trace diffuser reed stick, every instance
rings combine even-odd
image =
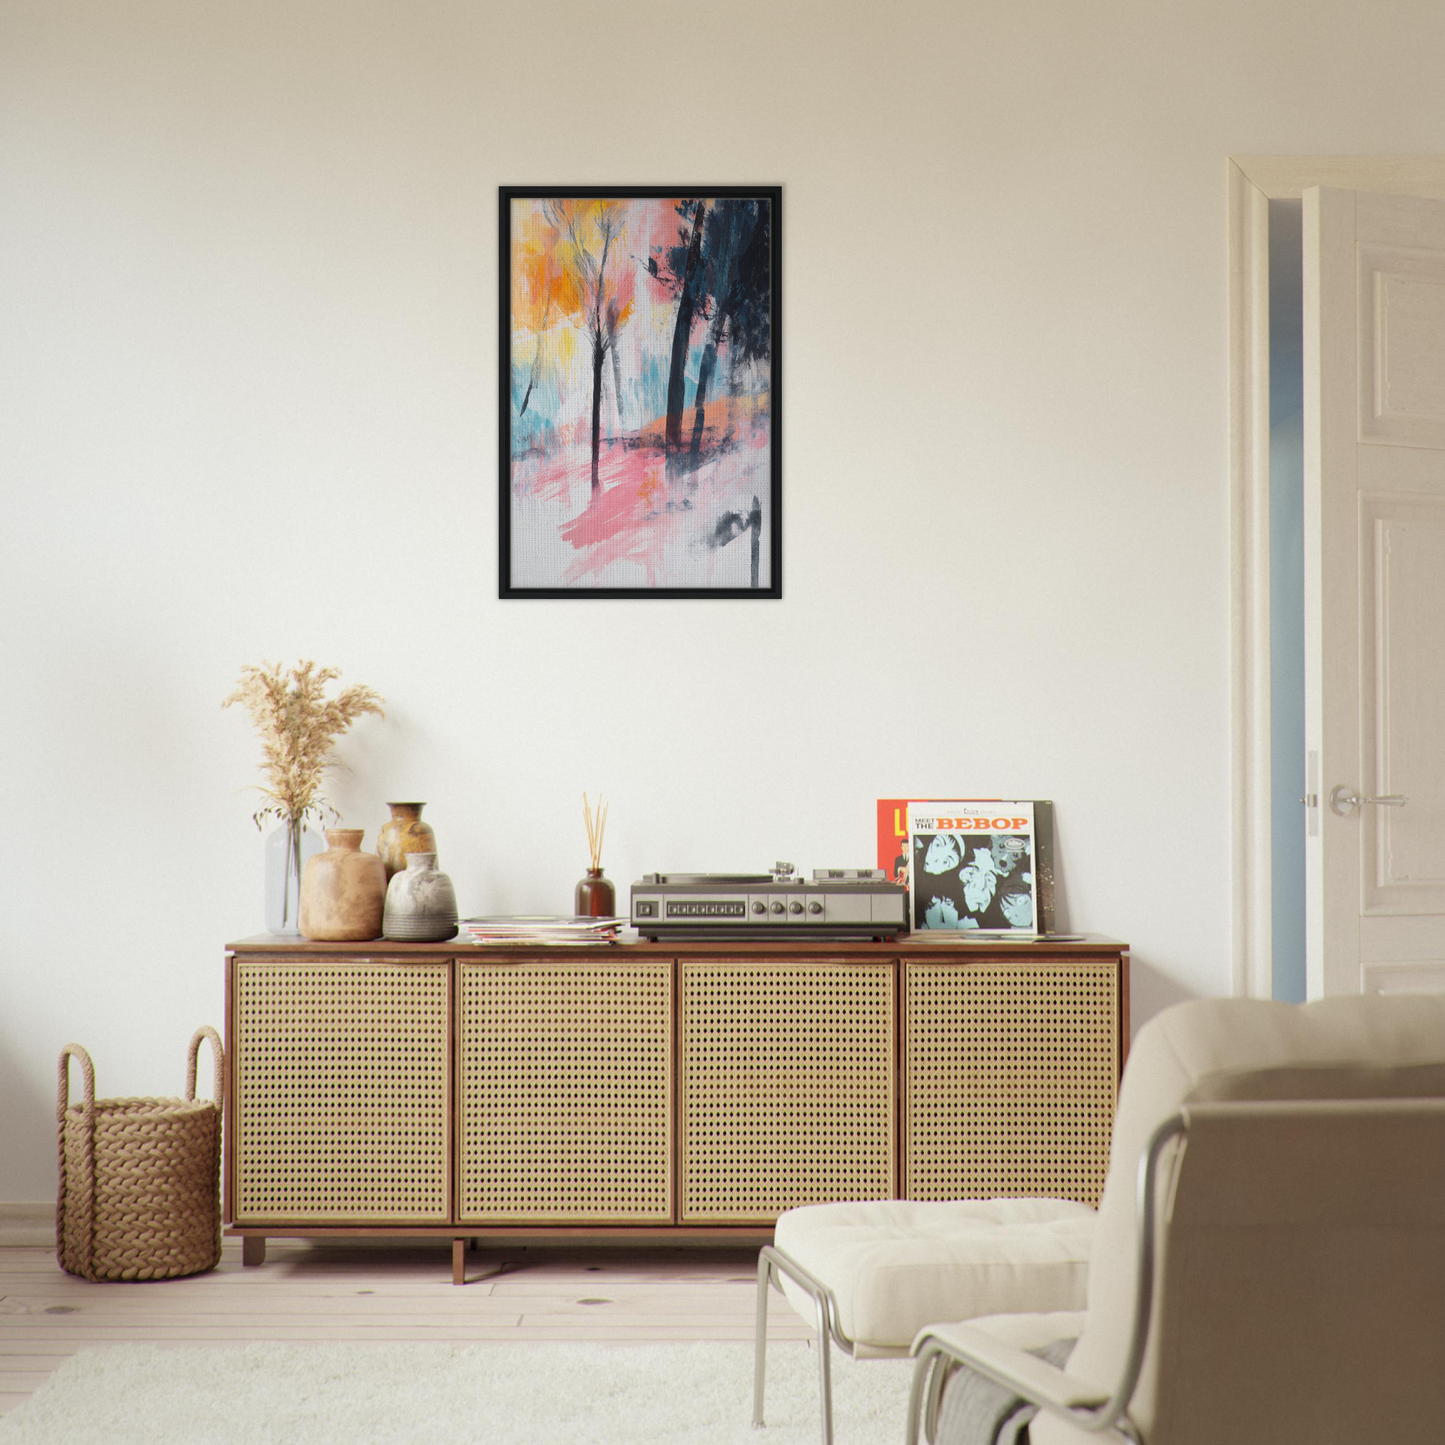
[[[607,806],[599,792],[598,803],[595,812],[584,790],[584,819],[589,845],[590,865],[593,870],[601,870],[601,856],[607,816]]]

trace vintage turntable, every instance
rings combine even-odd
[[[819,869],[809,881],[794,876],[793,864],[779,863],[767,874],[647,874],[632,886],[630,922],[649,939],[783,939],[792,937],[891,938],[907,927],[907,893],[904,887],[888,882],[881,869]]]

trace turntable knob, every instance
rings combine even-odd
[[[808,906],[809,913],[816,915],[821,914],[824,910],[823,904],[818,901],[811,901]]]
[[[751,910],[754,914],[764,914],[767,910],[767,906],[762,900],[757,900],[752,903]]]
[[[785,905],[780,901],[772,902],[771,909],[771,913],[780,915],[785,912]]]
[[[789,906],[790,911],[794,914],[802,914],[804,910],[804,905],[798,901],[793,901]]]

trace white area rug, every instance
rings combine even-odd
[[[752,1350],[740,1344],[612,1345],[579,1343],[471,1345],[259,1344],[236,1348],[102,1347],[83,1351],[67,1362],[24,1404],[0,1419],[0,1445],[199,1445],[263,1442],[269,1445],[638,1445],[816,1445],[820,1438],[817,1356],[795,1341],[769,1346],[766,1431],[750,1429]],[[897,1445],[903,1438],[911,1362],[895,1360],[856,1362],[833,1352],[835,1445]]]

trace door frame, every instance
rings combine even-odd
[[[1231,156],[1227,163],[1228,229],[1228,332],[1231,593],[1231,688],[1232,988],[1233,995],[1268,998],[1273,994],[1272,946],[1270,694],[1269,373],[1268,204],[1271,199],[1300,199],[1304,190],[1316,185],[1445,199],[1445,156],[1275,156]]]

